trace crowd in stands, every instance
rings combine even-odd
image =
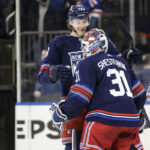
[[[21,32],[26,31],[41,31],[62,30],[68,30],[66,20],[67,22],[67,13],[71,5],[76,4],[82,3],[84,6],[89,7],[88,2],[93,2],[90,10],[91,24],[89,28],[101,27],[110,35],[110,39],[115,43],[115,37],[117,42],[122,43],[120,42],[126,43],[126,36],[121,39],[117,37],[118,32],[116,31],[117,27],[113,27],[113,23],[115,22],[114,18],[106,15],[113,13],[114,15],[121,14],[121,19],[128,20],[129,10],[128,0],[124,2],[123,10],[120,10],[120,4],[121,0],[59,0],[20,0],[20,4]],[[146,54],[150,52],[150,15],[146,15],[150,13],[150,1],[147,1],[148,5],[143,5],[144,1],[135,1],[136,5],[139,3],[143,4],[139,7],[135,7],[135,11],[140,11],[136,9],[141,9],[145,6],[148,8],[142,10],[144,11],[136,14],[135,19],[136,43],[136,47],[142,51],[144,55],[143,58],[143,65],[140,70],[137,71],[137,75],[141,81],[144,85],[145,89],[147,90],[149,85],[150,67],[150,54]],[[25,101],[56,101],[59,96],[60,87],[59,82],[52,85],[42,86],[37,82],[32,81],[32,84],[26,85],[24,89],[22,89],[23,96],[29,96],[22,99]],[[14,139],[9,141],[7,130],[9,130],[8,125],[12,128],[14,127],[10,125],[13,113],[9,109],[12,102],[16,100],[15,94],[14,98],[8,95],[7,90],[5,93],[1,91],[6,98],[5,94],[9,97],[8,104],[6,100],[1,101],[1,105],[4,110],[4,113],[1,113],[3,110],[1,109],[0,115],[0,150],[8,150],[8,146],[12,148],[12,144],[8,144],[7,141],[13,142]],[[15,0],[0,0],[0,40],[2,39],[13,38],[8,35],[6,29],[6,19],[11,12],[15,11]],[[36,74],[38,74],[39,64],[36,59],[40,61],[40,56],[42,49],[47,48],[43,46],[40,50],[36,47],[40,47],[38,41],[32,45],[34,45],[32,49],[36,49],[36,55],[32,56],[37,66],[36,73],[33,73],[33,75],[36,79]],[[11,114],[9,119],[6,118],[7,112]],[[28,49],[26,50],[27,55],[33,53],[28,51]],[[32,94],[31,100],[28,91],[30,91]],[[147,98],[150,102],[150,93]],[[100,19],[104,20],[99,24]],[[126,24],[130,24],[127,20]],[[93,3],[97,1],[99,3]],[[96,12],[96,16],[93,12]],[[23,75],[25,75],[29,72],[27,72]],[[98,11],[94,11],[98,9]],[[8,120],[6,123],[6,119]],[[28,45],[25,46],[28,47]]]
[[[34,99],[36,102],[39,101],[37,102],[42,101],[58,101],[60,97],[60,83],[58,82],[54,84],[48,84],[42,85],[37,81],[35,84],[33,95],[34,95]],[[48,51],[45,49],[43,49],[41,53],[41,63],[42,61],[45,57],[46,56]]]
[[[67,12],[70,6],[70,5],[74,4],[74,0],[31,0],[23,0],[25,1],[21,1],[21,19],[22,25],[21,30],[24,31],[37,31],[38,29],[47,31],[52,30],[58,30],[67,29],[66,24],[67,16],[66,12]],[[43,20],[42,21],[39,19],[43,18]],[[42,24],[43,22],[43,26]],[[41,27],[42,26],[44,27]]]
[[[116,41],[118,42],[118,36],[117,34],[119,33],[116,27],[115,25],[114,27],[114,22],[116,22],[117,15],[122,15],[121,18],[125,18],[125,14],[128,15],[127,11],[128,5],[129,6],[127,2],[123,4],[126,6],[121,12],[120,1],[121,0],[110,0],[106,1],[102,0],[21,0],[20,3],[21,28],[21,32],[26,31],[46,31],[57,30],[55,31],[62,30],[68,30],[66,20],[67,22],[67,13],[71,5],[76,4],[81,4],[88,8],[90,11],[90,26],[87,28],[89,29],[97,27],[100,28],[102,27],[108,34],[112,40],[115,44],[116,45],[122,44],[124,46],[122,43],[126,43],[127,47],[128,45],[126,41],[125,42],[126,37],[123,37],[124,40],[120,40],[119,42],[120,43],[115,43],[115,38],[117,39]],[[144,19],[149,17],[147,16],[143,17],[143,16],[138,17],[136,12],[136,16],[135,20],[139,24],[135,24],[136,34],[136,40],[137,40],[140,40],[136,44],[137,48],[142,49],[142,53],[147,53],[149,48],[150,48],[150,44],[148,44],[150,40],[150,34],[148,26],[149,26],[149,19]],[[6,33],[6,19],[9,14],[15,10],[15,0],[0,0],[0,38],[6,38],[8,37],[8,33]],[[40,47],[38,43],[39,42],[35,42],[33,48],[34,49],[36,49],[36,54],[34,59],[37,64],[38,68],[39,68],[39,63],[40,62],[36,61],[40,56],[41,50],[47,48],[47,47],[42,46],[40,50],[36,47]],[[146,43],[143,44],[141,41],[143,41],[143,35],[145,36],[146,34]],[[142,25],[140,24],[147,20],[143,28],[143,23]],[[35,87],[36,90],[39,86],[37,83]],[[43,39],[43,37],[39,37],[41,40],[41,44]],[[137,38],[142,36],[142,40]],[[114,15],[116,17],[116,18],[111,17]],[[106,16],[109,14],[111,16]],[[37,97],[33,94],[35,98]],[[124,22],[127,23],[128,25],[128,22]],[[137,7],[136,10],[137,12]],[[37,68],[36,71],[38,70]]]
[[[102,12],[101,3],[104,0],[84,0],[86,1],[78,0],[31,0],[33,1],[28,0],[21,1],[21,20],[22,28],[21,26],[22,31],[40,31],[45,30],[43,31],[56,30],[66,30],[67,28],[66,22],[67,20],[67,14],[68,10],[72,4],[81,4],[88,8],[90,10],[91,24],[89,29],[93,28],[96,24],[98,27],[98,23],[101,12]]]
[[[121,14],[120,1],[110,0],[106,1],[102,0],[31,0],[22,0],[21,3],[21,31],[38,31],[43,32],[41,31],[62,30],[68,30],[66,20],[67,22],[67,13],[69,9],[72,4],[81,4],[88,8],[90,11],[90,26],[87,28],[89,29],[97,27],[100,28],[102,27],[109,35],[115,44],[116,45],[122,44],[124,47],[122,48],[127,48],[128,46],[127,42],[122,39],[127,39],[123,36],[121,41],[119,41],[119,43],[115,43],[115,36],[118,42],[118,30],[115,25],[114,25],[116,21],[115,19],[120,15],[128,15],[128,11],[127,9],[123,9],[122,14]],[[40,99],[42,92],[40,94],[39,91],[43,88],[38,84],[40,83],[36,83],[35,87],[35,91],[33,91],[33,95],[36,101],[40,100]],[[38,49],[38,43],[33,44],[37,46],[34,47],[36,50],[35,61],[38,65],[39,63],[36,59],[40,57],[41,50],[46,48],[47,47],[42,47],[42,49]],[[140,47],[139,47],[139,49],[144,49]],[[127,6],[126,8],[128,8],[128,3]],[[128,23],[128,20],[127,22],[124,23]],[[102,21],[103,18],[103,23]],[[109,24],[107,23],[110,22]],[[38,70],[37,68],[36,71]]]
[[[104,1],[102,0],[31,0],[33,1],[28,0],[25,0],[21,1],[21,30],[24,31],[40,31],[45,30],[43,31],[56,30],[67,30],[66,19],[67,21],[67,14],[68,10],[72,4],[81,4],[89,9],[90,12],[91,24],[89,28],[90,29],[99,25],[99,21],[100,21],[102,11],[102,7],[111,8],[111,12],[115,13],[119,13],[120,12],[119,5],[119,1],[117,1],[111,0],[110,2],[106,2],[103,4]],[[106,10],[107,13],[108,11],[108,9],[104,9]],[[118,7],[117,11],[116,8],[116,7]],[[105,6],[106,4],[107,6],[107,7]]]
[[[147,53],[143,55],[142,60],[142,65],[140,67],[142,68],[138,69],[138,71],[136,73],[137,77],[139,78],[147,92],[147,101],[150,101],[150,53]]]

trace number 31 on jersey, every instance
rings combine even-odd
[[[124,96],[126,93],[128,97],[133,97],[132,93],[129,87],[129,85],[126,78],[124,71],[122,70],[119,71],[115,69],[108,69],[107,73],[107,77],[112,77],[110,76],[115,75],[115,78],[111,80],[112,84],[114,85],[118,85],[119,89],[118,91],[115,89],[111,89],[109,90],[111,95],[113,95],[115,97],[120,96]]]

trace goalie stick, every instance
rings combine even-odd
[[[143,116],[144,114],[146,121],[146,122],[144,126],[144,129],[149,128],[150,128],[150,121],[147,114],[145,109],[142,109],[141,113],[142,113]],[[149,84],[146,94],[147,99],[146,97],[147,100],[148,98],[148,96],[150,92],[150,81]]]
[[[129,46],[131,49],[136,47],[135,46],[134,40],[129,31],[127,27],[123,22],[123,21],[119,19],[118,21],[118,25],[121,30],[126,38],[129,42]]]
[[[130,49],[134,49],[135,48],[135,44],[133,38],[130,33],[127,27],[123,22],[123,21],[119,19],[118,21],[118,25],[121,30],[125,36],[128,41],[129,41],[129,45]],[[141,112],[144,117],[145,120],[146,118],[146,121],[144,125],[142,126],[144,126],[143,129],[150,128],[150,121],[146,112],[145,108],[144,107],[141,111]],[[149,86],[147,91],[146,96],[148,96],[148,94],[150,91],[150,83],[149,81]]]
[[[82,132],[82,131],[75,129],[73,129],[72,132],[72,150],[80,150],[80,143]]]

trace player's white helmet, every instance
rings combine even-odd
[[[82,51],[84,52],[84,56],[86,57],[102,52],[107,53],[108,49],[108,40],[106,36],[104,31],[96,28],[93,29],[87,32],[84,36],[83,40],[81,42]]]

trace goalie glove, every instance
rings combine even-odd
[[[52,114],[52,120],[54,127],[55,127],[60,130],[62,130],[62,123],[66,121],[67,121],[67,116],[62,112],[61,107],[65,100],[61,100],[63,101],[60,101],[58,105],[55,103],[52,104],[50,108],[50,110]]]
[[[130,65],[135,64],[140,64],[142,60],[142,54],[139,49],[135,48],[131,49],[127,49],[123,51],[123,55],[124,59],[126,59],[129,63]]]
[[[66,81],[72,76],[72,71],[70,67],[71,66],[58,65],[54,65],[50,67],[49,71],[49,75],[50,79],[52,82],[56,82],[57,80]]]

